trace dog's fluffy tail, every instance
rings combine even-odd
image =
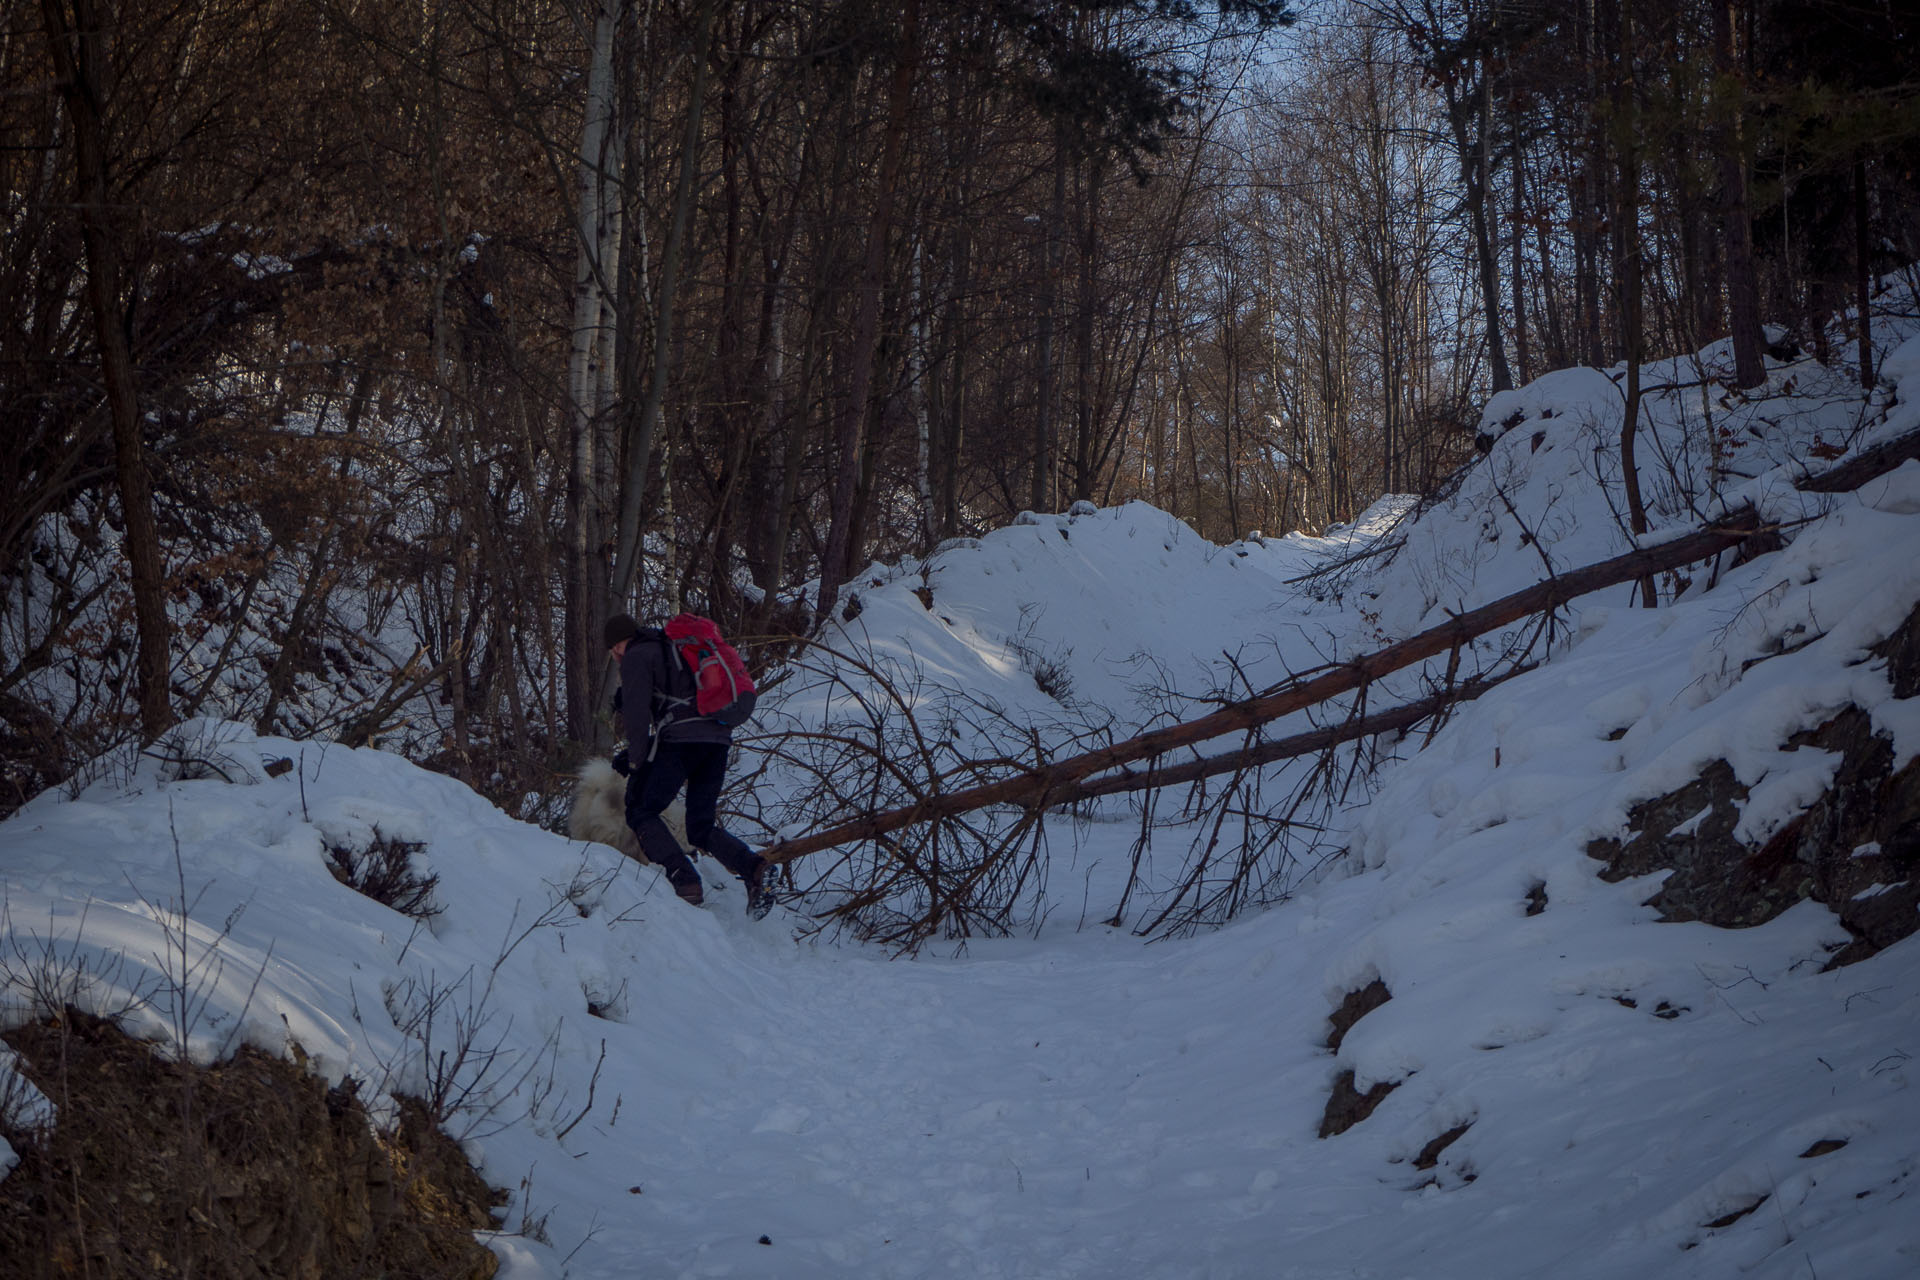
[[[642,863],[648,862],[625,818],[626,779],[615,771],[607,759],[592,759],[579,770],[568,827],[569,834],[576,839],[591,840],[610,845]],[[678,797],[661,816],[682,849],[687,848],[683,802]]]

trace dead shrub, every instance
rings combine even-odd
[[[425,843],[386,836],[375,826],[370,844],[359,850],[350,845],[330,843],[326,845],[328,869],[340,883],[411,918],[424,921],[438,915],[442,909],[432,898],[438,883],[438,874],[416,872],[412,857],[424,851]]]

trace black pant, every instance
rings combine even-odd
[[[716,805],[723,786],[729,748],[723,743],[661,741],[645,771],[638,769],[629,777],[626,793],[626,818],[648,859],[661,867],[676,886],[697,881],[697,873],[660,816],[682,788],[686,788],[686,824],[689,843],[713,855],[734,875],[745,879],[758,857],[747,845],[716,824]]]

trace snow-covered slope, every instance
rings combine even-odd
[[[1048,926],[1034,938],[980,939],[906,960],[794,937],[797,915],[749,921],[732,886],[687,909],[652,870],[505,818],[459,785],[383,753],[280,740],[202,721],[171,739],[176,759],[102,766],[0,824],[7,1021],[27,1015],[35,975],[72,975],[67,995],[204,1059],[251,1042],[384,1092],[450,1092],[466,1102],[454,1119],[489,1178],[512,1192],[506,1227],[543,1219],[545,1239],[499,1237],[506,1276],[1081,1277],[1906,1277],[1920,1270],[1919,944],[1908,938],[1855,965],[1822,971],[1846,930],[1812,901],[1747,930],[1656,920],[1657,875],[1605,882],[1589,842],[1622,834],[1630,809],[1724,758],[1750,790],[1741,825],[1761,840],[1822,789],[1834,762],[1787,740],[1850,702],[1867,708],[1903,764],[1920,752],[1920,717],[1869,653],[1920,601],[1920,463],[1853,494],[1824,500],[1784,552],[1703,572],[1661,610],[1629,609],[1623,589],[1571,613],[1546,664],[1463,709],[1426,744],[1406,742],[1369,803],[1342,816],[1352,854],[1279,905],[1211,933],[1153,944],[1096,926],[1095,867],[1126,862],[1135,825],[1088,822],[1056,844]],[[1186,714],[1210,685],[1261,684],[1534,580],[1624,546],[1601,458],[1610,382],[1561,374],[1492,407],[1489,429],[1523,413],[1449,499],[1395,525],[1393,503],[1326,543],[1294,538],[1215,549],[1146,507],[1044,518],[857,581],[863,608],[839,646],[915,671],[927,706],[945,682],[1045,736]],[[1920,425],[1919,394],[1818,414],[1793,399],[1813,371],[1781,368],[1763,448],[1779,458],[1655,507],[1667,527],[1752,492],[1779,493],[1812,439],[1856,445]],[[420,925],[334,882],[323,849],[367,846],[376,834],[419,843],[441,913]],[[776,690],[771,722],[817,725],[859,680],[853,664]],[[1646,429],[1671,451],[1693,429],[1699,392],[1655,402]],[[1393,1086],[1363,1120],[1323,1138],[1331,1093]],[[1328,1048],[1330,1014],[1376,978],[1390,995]],[[1340,573],[1294,580],[1378,536],[1401,544]],[[1920,387],[1920,342],[1889,357],[1888,379]],[[431,1064],[462,1037],[480,1050],[451,1080]]]
[[[1275,682],[1296,668],[1317,664],[1350,620],[1290,585],[1320,564],[1373,542],[1410,506],[1409,499],[1385,499],[1358,520],[1318,538],[1301,534],[1217,547],[1168,514],[1139,501],[1103,510],[1081,502],[1065,515],[1024,514],[1016,524],[978,539],[952,539],[927,559],[871,568],[848,584],[856,617],[837,629],[832,642],[887,670],[913,670],[923,694],[959,690],[1003,708],[1018,727],[1117,723],[1131,731],[1170,713],[1193,713],[1198,695]],[[823,715],[820,682],[798,697],[788,692],[783,708],[804,723]]]

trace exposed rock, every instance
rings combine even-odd
[[[1319,1135],[1322,1139],[1343,1132],[1368,1116],[1398,1083],[1380,1082],[1363,1095],[1356,1090],[1354,1072],[1346,1069],[1335,1079],[1325,1109]],[[1349,991],[1329,1018],[1328,1049],[1336,1052],[1349,1031],[1361,1018],[1391,1000],[1391,992],[1377,975],[1363,987]]]
[[[1609,838],[1590,842],[1587,853],[1607,864],[1600,878],[1615,882],[1665,869],[1673,871],[1650,901],[1668,921],[1698,920],[1724,927],[1744,927],[1763,923],[1810,893],[1812,878],[1797,867],[1755,860],[1754,851],[1733,836],[1748,793],[1725,760],[1715,760],[1691,783],[1635,806],[1629,811],[1628,826],[1633,835],[1625,841]]]
[[[1671,793],[1637,804],[1628,815],[1629,838],[1591,841],[1587,854],[1607,864],[1599,875],[1610,882],[1669,868],[1672,872],[1649,902],[1669,921],[1695,920],[1723,927],[1747,927],[1764,923],[1798,901],[1810,898],[1830,906],[1854,938],[1831,962],[1837,965],[1863,959],[1920,928],[1920,758],[1895,771],[1892,741],[1875,732],[1868,712],[1852,705],[1812,731],[1795,735],[1788,748],[1828,751],[1839,757],[1830,787],[1816,801],[1757,848],[1733,835],[1747,792],[1724,759],[1711,762],[1696,779]],[[1884,660],[1897,699],[1920,695],[1920,612],[1918,606],[1899,629],[1873,651]]]
[[[1703,1224],[1705,1228],[1712,1230],[1722,1229],[1732,1225],[1739,1220],[1757,1210],[1769,1197],[1765,1194],[1760,1194],[1747,1203]]]
[[[1384,1004],[1391,998],[1390,991],[1379,977],[1375,977],[1364,987],[1348,992],[1338,1008],[1329,1017],[1330,1029],[1326,1045],[1331,1050],[1337,1051],[1350,1028],[1365,1015]]]
[[[1354,1071],[1342,1071],[1335,1080],[1327,1102],[1318,1136],[1323,1139],[1343,1132],[1368,1117],[1391,1092],[1398,1087],[1398,1082],[1380,1081],[1363,1094],[1357,1090]]]
[[[1850,708],[1812,734],[1811,745],[1843,754],[1831,789],[1768,844],[1783,846],[1776,855],[1813,868],[1813,897],[1831,906],[1855,940],[1833,959],[1839,965],[1862,959],[1915,932],[1920,913],[1920,759],[1894,773],[1892,743],[1873,733],[1869,716],[1856,708]]]
[[[1413,1167],[1422,1170],[1432,1169],[1438,1164],[1440,1153],[1465,1134],[1471,1127],[1472,1121],[1449,1129],[1428,1142],[1413,1161]]]

